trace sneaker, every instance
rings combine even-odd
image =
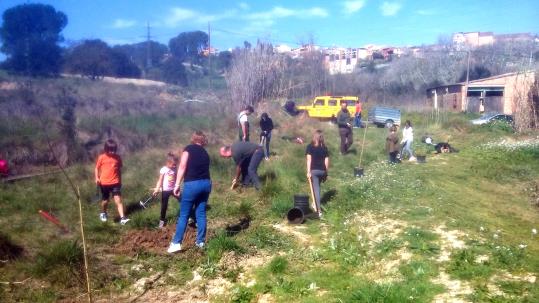
[[[167,250],[168,253],[173,253],[177,252],[181,250],[181,243],[177,243],[177,244],[174,243],[170,243],[170,245],[168,249]]]
[[[107,214],[105,213],[100,213],[99,217],[102,222],[106,222],[107,220]]]
[[[263,158],[267,161],[269,161],[269,157],[267,157]]]
[[[416,158],[413,156],[412,155],[409,159],[409,161],[416,161]]]
[[[197,248],[202,249],[204,249],[205,245],[204,242],[199,243],[195,244]]]
[[[318,214],[318,218],[321,219],[322,219],[323,216],[321,212],[319,213]]]
[[[125,225],[129,220],[130,222],[130,219],[126,217],[122,217],[124,218],[121,218],[120,223],[121,225]]]
[[[165,221],[161,220],[159,222],[158,228],[164,228],[165,226]]]

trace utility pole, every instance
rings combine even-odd
[[[466,91],[464,92],[465,94],[465,110],[467,113],[468,109],[468,94],[469,78],[470,60],[470,51],[468,48],[467,55],[468,55],[467,60],[467,64],[466,81]]]
[[[208,22],[208,66],[209,84],[209,88],[211,91],[212,87],[212,74],[211,55],[211,33],[210,22]]]
[[[146,65],[145,71],[147,76],[148,70],[152,67],[151,52],[151,45],[150,40],[151,42],[150,27],[149,22],[147,22],[147,35],[146,44],[147,48]]]

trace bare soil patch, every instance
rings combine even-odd
[[[129,231],[129,232],[122,236],[121,240],[114,249],[117,253],[131,254],[135,254],[141,251],[148,251],[154,253],[165,254],[167,249],[176,230],[176,225],[169,225],[162,229],[149,230],[149,229]],[[196,228],[188,226],[182,243],[182,247],[189,248],[194,246],[196,237]]]

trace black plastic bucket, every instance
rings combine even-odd
[[[418,163],[426,163],[426,156],[416,156],[416,159]]]
[[[294,207],[298,208],[302,210],[304,214],[308,214],[310,212],[309,203],[309,196],[305,195],[296,194],[295,196],[294,194]]]
[[[293,207],[295,208],[292,208],[288,211],[287,216],[288,222],[291,224],[302,224],[305,220],[305,218],[303,210],[297,207]]]
[[[355,167],[354,170],[354,176],[357,177],[362,177],[364,174],[364,169],[359,167]]]

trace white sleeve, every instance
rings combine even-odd
[[[160,171],[160,175],[162,175],[166,173],[167,173],[168,169],[169,168],[165,166],[161,168]]]
[[[247,122],[248,120],[247,116],[246,114],[242,114],[239,118],[239,122],[242,123]]]

